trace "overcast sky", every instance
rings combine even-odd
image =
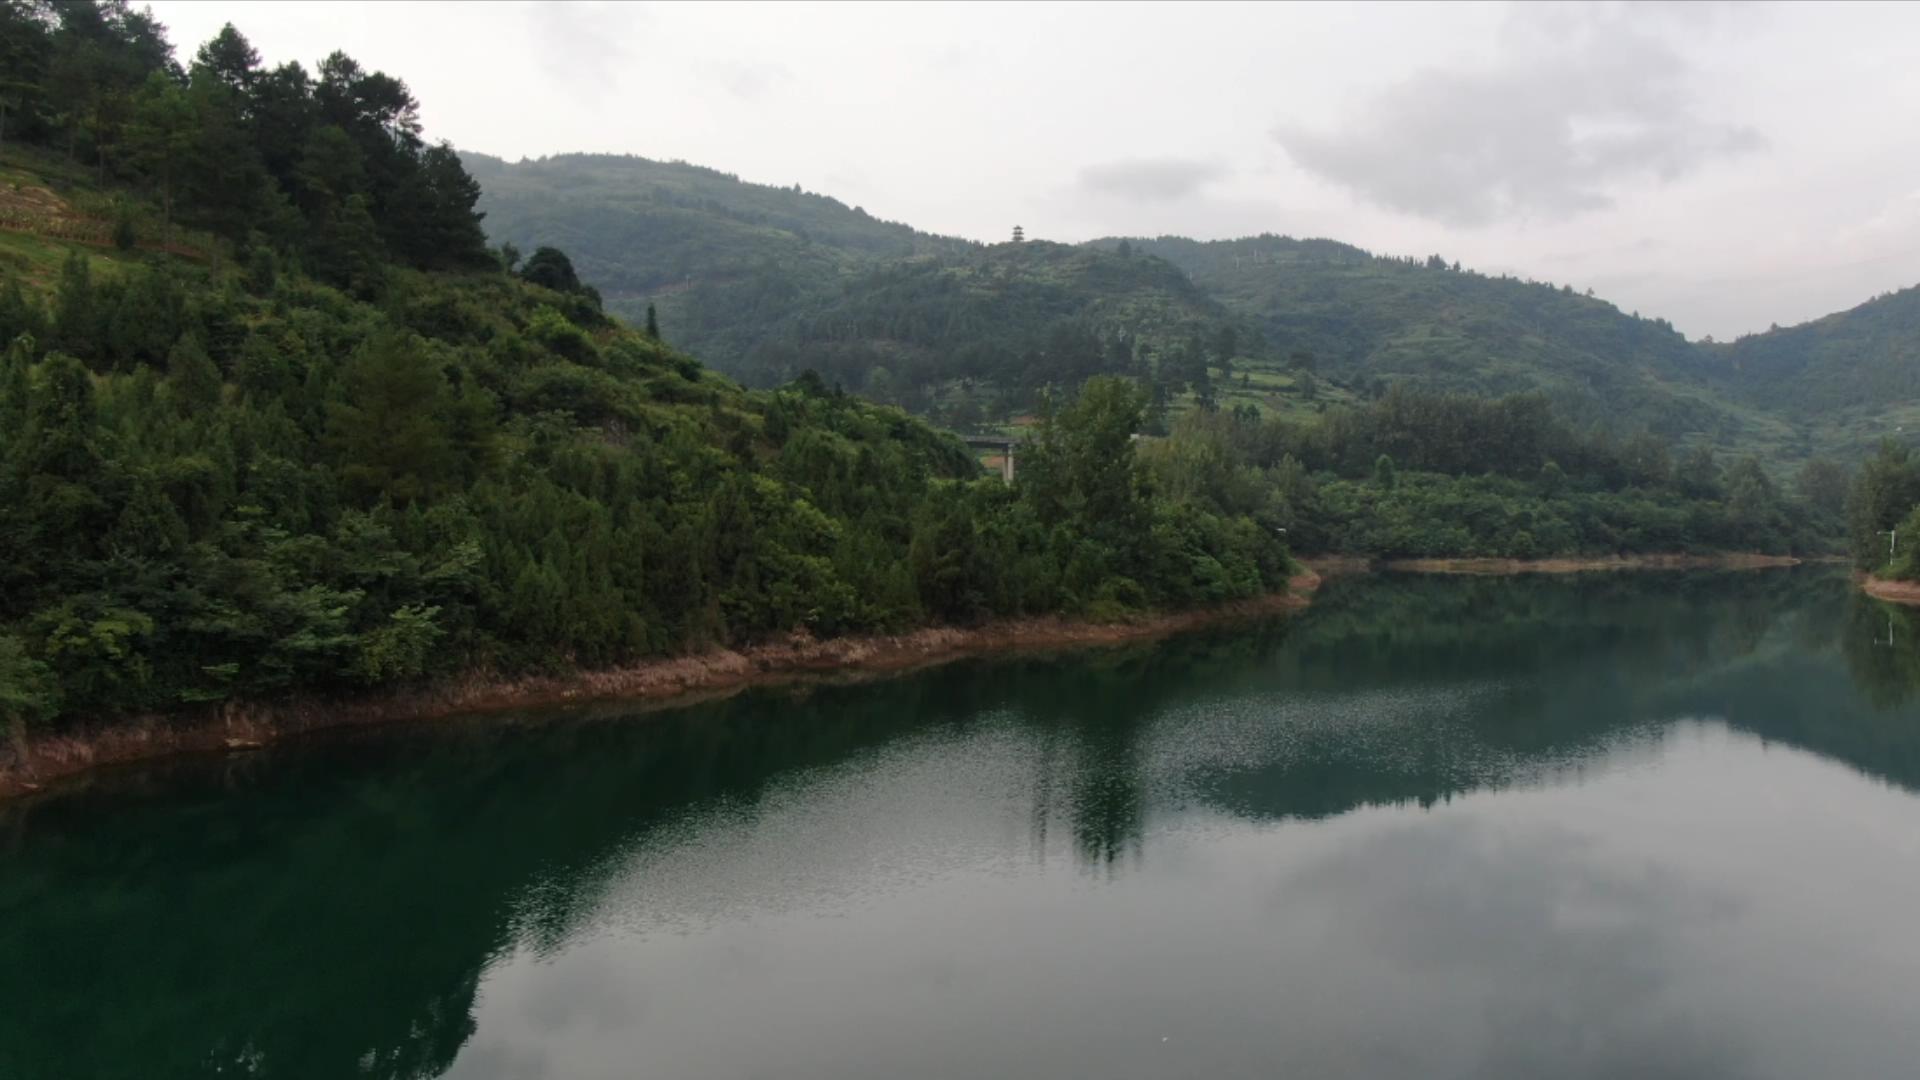
[[[226,20],[236,23],[268,60],[313,63],[335,47],[409,82],[431,137],[511,159],[571,151],[621,152],[707,164],[758,182],[801,185],[924,229],[997,241],[1021,223],[1029,236],[1071,241],[1112,234],[1332,236],[1385,254],[1441,254],[1477,268],[1593,288],[1626,309],[1667,316],[1689,336],[1726,336],[1807,320],[1920,279],[1920,5],[1209,5],[407,4],[154,2],[184,60]]]

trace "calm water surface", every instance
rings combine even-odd
[[[637,718],[617,712],[424,726],[111,774],[63,796],[0,809],[0,1077],[892,1078],[897,1077],[1900,1077],[1920,1071],[1920,628],[1820,571],[1531,580],[1379,578],[1335,582],[1305,617],[1143,647],[1049,659],[969,663],[875,685],[772,691]]]

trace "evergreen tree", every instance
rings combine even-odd
[[[184,158],[192,145],[196,129],[196,117],[183,89],[164,73],[155,72],[144,84],[134,102],[126,134],[128,161],[132,166],[153,177],[160,193],[163,213],[164,241],[170,241],[174,210],[175,183]]]
[[[226,23],[214,37],[202,45],[196,53],[193,66],[196,71],[204,71],[243,101],[250,99],[261,76],[260,56],[250,43],[231,23]]]
[[[169,393],[176,409],[182,417],[209,417],[220,405],[223,386],[220,371],[195,337],[188,335],[180,338],[169,353],[167,360]]]
[[[64,262],[55,295],[54,315],[51,328],[53,346],[73,355],[85,358],[99,357],[103,351],[105,319],[96,302],[90,264],[85,256],[75,250]]]
[[[519,271],[519,276],[530,283],[562,293],[574,293],[580,290],[581,284],[568,257],[558,249],[548,246],[543,246],[536,249]]]
[[[356,351],[342,372],[343,396],[329,405],[327,438],[342,457],[341,475],[349,489],[365,504],[384,498],[403,505],[433,494],[453,470],[453,445],[443,415],[448,403],[448,390],[443,373],[424,342],[391,331],[375,338]]]

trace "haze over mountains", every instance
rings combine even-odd
[[[1398,382],[1483,396],[1542,391],[1571,419],[1624,434],[1643,430],[1787,464],[1820,454],[1850,459],[1920,419],[1920,292],[1910,288],[1819,320],[1726,343],[1689,342],[1654,312],[1628,312],[1565,285],[1483,275],[1440,256],[1379,256],[1333,240],[1262,236],[1229,241],[1113,237],[1074,246],[1044,243],[1044,224],[1028,222],[1028,242],[983,245],[880,220],[829,195],[751,183],[694,165],[608,155],[566,155],[515,163],[467,152],[493,241],[564,247],[614,311],[638,322],[653,304],[669,338],[749,383],[780,383],[811,368],[853,390],[962,426],[1004,418],[1030,407],[1038,388],[1112,370],[1148,379],[1174,403],[1200,400],[1284,412],[1315,409]]]

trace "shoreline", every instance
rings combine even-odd
[[[1920,606],[1920,582],[1884,579],[1868,574],[1857,574],[1856,579],[1862,591],[1874,599],[1906,606]]]
[[[1658,554],[1520,559],[1487,557],[1467,558],[1408,558],[1377,560],[1356,556],[1333,556],[1301,559],[1302,564],[1325,576],[1386,571],[1418,573],[1495,576],[1527,574],[1556,574],[1638,570],[1684,570],[1707,569],[1749,570],[1800,566],[1811,560],[1800,557],[1747,553],[1695,554],[1667,553]]]
[[[148,714],[107,722],[81,723],[57,734],[28,735],[23,744],[0,744],[0,802],[37,793],[99,769],[186,754],[249,751],[312,733],[546,707],[629,702],[657,708],[823,677],[858,679],[888,676],[973,657],[1012,652],[1046,652],[1153,640],[1218,624],[1303,609],[1326,578],[1384,571],[1489,576],[1642,570],[1761,569],[1799,566],[1807,559],[1731,552],[1717,555],[1666,554],[1532,560],[1475,558],[1373,560],[1349,555],[1299,559],[1302,569],[1281,592],[1202,609],[1146,615],[1120,622],[1079,621],[1052,616],[997,620],[972,627],[931,627],[895,634],[816,639],[802,632],[774,642],[565,674],[506,678],[480,670],[425,686],[341,698],[225,703],[217,708],[168,715]],[[1920,584],[1861,579],[1867,593],[1893,602],[1920,605]]]
[[[1223,623],[1304,609],[1323,578],[1308,569],[1290,579],[1284,591],[1212,607],[1149,615],[1122,622],[1075,621],[1054,616],[997,620],[974,627],[932,627],[896,634],[815,639],[803,633],[752,647],[643,661],[614,668],[508,679],[477,671],[425,687],[333,700],[300,699],[274,702],[230,702],[200,713],[138,716],[109,722],[83,723],[57,734],[32,735],[0,754],[0,800],[29,795],[103,767],[131,764],[183,754],[245,751],[326,730],[435,720],[516,709],[624,701],[665,705],[827,675],[884,676],[990,654],[1026,651],[1040,652],[1151,640]]]

